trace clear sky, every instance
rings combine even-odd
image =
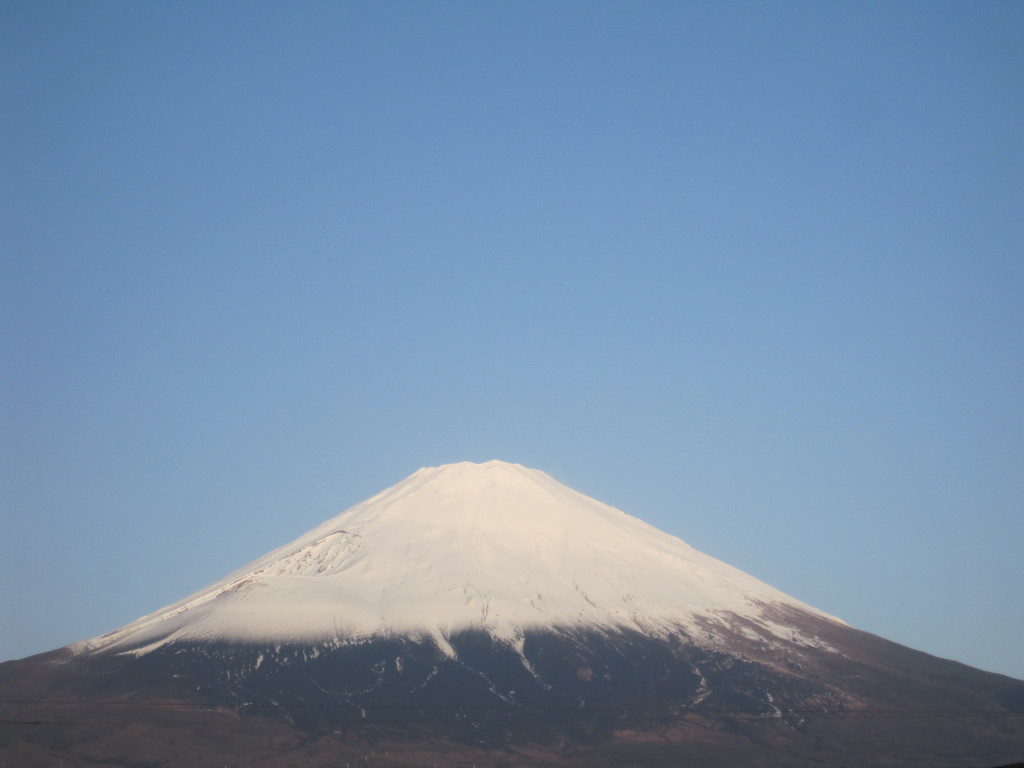
[[[498,458],[539,468],[865,630],[943,656],[1024,679],[1024,3],[1014,2],[148,2],[7,2],[0,4],[0,321],[2,337],[0,660],[29,655],[102,633],[182,597],[424,466]]]

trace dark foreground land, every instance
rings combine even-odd
[[[582,737],[530,739],[539,732],[527,727],[521,735],[507,725],[488,722],[390,727],[297,727],[288,721],[167,703],[148,705],[138,702],[132,704],[19,706],[16,720],[6,713],[0,729],[0,762],[4,768],[46,766],[118,766],[138,768],[217,768],[249,766],[276,768],[471,766],[478,768],[603,768],[700,766],[706,768],[787,768],[934,766],[949,768],[991,768],[1011,761],[1014,741],[1020,745],[1019,755],[1024,755],[1024,729],[1020,717],[975,717],[967,740],[962,729],[950,720],[949,738],[935,737],[940,716],[890,717],[883,713],[808,718],[798,727],[779,719],[700,716],[686,713],[605,729],[593,738]]]

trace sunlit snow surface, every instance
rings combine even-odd
[[[398,635],[432,639],[445,651],[450,634],[465,629],[482,629],[515,645],[525,630],[540,628],[632,629],[656,636],[696,628],[695,619],[725,621],[733,614],[754,620],[774,635],[772,622],[760,619],[763,607],[783,603],[831,619],[815,609],[637,519],[564,486],[541,471],[498,461],[463,463],[420,469],[400,483],[349,509],[287,545],[269,553],[192,596],[108,634],[73,647],[79,651],[106,649],[144,652],[174,640],[250,642],[352,643],[375,636]]]

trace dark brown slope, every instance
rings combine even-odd
[[[738,617],[728,631],[715,626],[712,648],[683,633],[663,641],[638,634],[535,632],[527,637],[523,656],[482,634],[464,633],[451,639],[458,658],[447,657],[433,646],[396,637],[329,650],[292,646],[170,644],[144,656],[56,652],[0,665],[0,757],[15,765],[221,766],[225,765],[314,766],[374,763],[378,765],[667,766],[886,766],[980,768],[1011,763],[1024,757],[1024,683],[924,654],[793,609],[774,615],[776,623],[794,628],[794,641],[780,641]]]

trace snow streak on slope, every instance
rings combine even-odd
[[[628,515],[562,485],[541,471],[497,461],[482,464],[462,463],[422,469],[391,488],[351,508],[289,544],[271,552],[198,593],[102,637],[75,646],[76,650],[113,648],[143,652],[175,640],[275,643],[347,643],[376,636],[398,635],[432,639],[446,649],[446,637],[463,629],[480,629],[513,644],[528,629],[633,629],[655,637],[694,628],[696,619],[727,620],[733,614],[758,621],[771,633],[771,623],[759,620],[764,605],[783,604],[824,617],[820,612]]]

